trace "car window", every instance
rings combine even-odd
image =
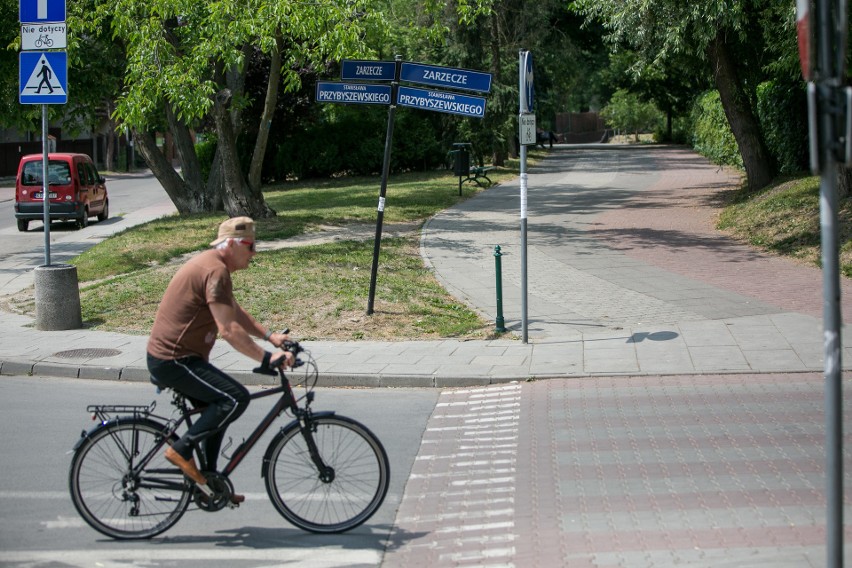
[[[68,162],[52,160],[48,162],[48,178],[49,184],[58,185],[66,185],[70,183],[71,179],[71,174]],[[42,186],[42,160],[26,162],[22,172],[22,184],[28,186]]]
[[[82,162],[76,163],[78,175],[81,185],[88,186],[92,184],[86,164]]]
[[[99,179],[100,177],[93,163],[87,162],[87,169],[89,170],[89,174],[93,184],[98,184],[100,183]]]

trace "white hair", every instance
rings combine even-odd
[[[242,239],[230,237],[232,238],[227,238],[223,241],[215,246],[214,248],[217,249],[224,249],[228,247],[228,243],[231,241],[238,241]]]

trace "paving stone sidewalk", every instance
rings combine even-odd
[[[821,374],[736,375],[556,379],[483,388],[444,390],[430,420],[402,502],[383,567],[422,566],[625,568],[684,566],[707,568],[814,568],[825,566],[826,528]],[[852,479],[846,474],[845,514],[852,512],[848,492]],[[845,471],[849,472],[852,460],[846,458]]]

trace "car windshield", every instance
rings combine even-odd
[[[48,162],[48,180],[50,185],[68,185],[71,181],[71,175],[69,166],[67,162],[52,160]],[[22,174],[22,184],[26,186],[42,186],[42,160],[25,162]]]

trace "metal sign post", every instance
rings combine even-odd
[[[382,233],[385,201],[389,172],[396,106],[396,94],[398,90],[401,65],[401,56],[396,56],[394,79],[391,84],[391,103],[388,110],[388,116],[381,182],[377,213],[376,229],[369,290],[367,314],[371,316],[374,312],[374,302],[377,279],[378,262],[379,258]]]
[[[485,98],[443,91],[427,90],[400,86],[400,81],[486,93],[490,90],[492,76],[488,73],[408,62],[403,62],[400,55],[393,61],[343,60],[341,67],[341,79],[345,81],[374,81],[391,82],[390,86],[365,83],[344,83],[318,82],[316,92],[316,102],[352,104],[384,104],[389,105],[381,183],[377,213],[377,223],[368,300],[367,315],[373,314],[386,194],[389,173],[396,107],[403,106],[479,118],[485,116]]]
[[[48,137],[48,106],[45,104],[42,105],[42,194],[43,214],[44,236],[44,266],[51,266],[50,247],[50,220],[49,207],[50,203],[49,198],[49,164],[48,160],[49,156]]]
[[[533,114],[534,102],[532,55],[529,51],[519,50],[519,92],[520,96],[519,113],[520,172],[520,216],[521,250],[522,340],[525,345],[528,341],[527,268],[527,196],[528,176],[526,171],[527,153],[527,145],[535,145],[535,115]]]
[[[66,44],[66,9],[65,0],[19,0],[19,19],[21,24],[22,50],[19,57],[19,103],[24,104],[41,104],[42,112],[42,190],[45,260],[45,266],[51,266],[50,249],[50,216],[48,114],[48,104],[65,104],[67,100],[67,55],[64,51],[56,52],[32,52],[53,48],[64,48]]]
[[[812,170],[820,175],[820,209],[823,287],[826,479],[826,567],[839,568],[844,564],[843,477],[843,438],[842,353],[840,295],[837,176],[839,164],[852,165],[852,88],[846,86],[846,44],[848,37],[847,0],[797,0],[797,25],[800,60],[804,78],[808,83],[809,131]],[[812,17],[811,5],[817,7]]]

